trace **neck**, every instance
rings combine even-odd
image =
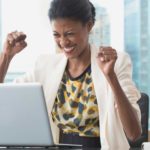
[[[79,58],[70,59],[68,60],[67,69],[69,73],[72,77],[76,77],[83,73],[88,66],[90,65],[91,61],[91,55],[90,46],[88,45],[86,49],[80,54],[81,55],[77,57]]]
[[[69,59],[68,62],[67,68],[69,69],[73,68],[71,69],[75,68],[73,69],[81,67],[85,67],[89,65],[91,61],[91,57],[90,46],[88,45],[86,49],[78,56],[78,58]]]

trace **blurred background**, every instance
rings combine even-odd
[[[150,1],[149,0],[90,0],[95,5],[96,9],[96,22],[91,34],[90,38],[90,42],[95,44],[97,46],[106,46],[110,45],[119,51],[124,51],[128,52],[131,57],[133,64],[133,79],[136,85],[141,92],[146,92],[150,97],[150,65],[149,63],[150,57]],[[28,46],[22,53],[16,55],[12,62],[7,75],[5,82],[10,82],[16,77],[26,72],[31,70],[34,64],[36,57],[41,53],[55,53],[55,45],[52,36],[50,23],[48,17],[48,11],[49,5],[51,0],[0,0],[0,50],[2,50],[3,44],[5,40],[8,33],[16,30],[21,31],[27,34],[27,38]],[[149,129],[150,131],[150,124]]]

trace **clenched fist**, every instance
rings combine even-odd
[[[12,32],[7,35],[7,38],[4,44],[3,53],[4,53],[9,56],[13,56],[23,50],[27,45],[26,40],[25,42],[26,36],[23,32],[14,31],[16,32]]]
[[[97,55],[97,61],[100,68],[104,74],[104,75],[108,76],[114,73],[114,69],[115,63],[117,59],[117,54],[116,50],[110,47],[100,47]]]

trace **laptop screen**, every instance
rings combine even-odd
[[[45,146],[52,145],[54,144],[50,127],[47,110],[43,92],[42,87],[39,83],[21,83],[17,84],[13,83],[14,84],[3,83],[5,84],[0,84],[0,145],[3,146],[3,145],[10,146],[8,145],[14,146],[18,145],[29,146]]]

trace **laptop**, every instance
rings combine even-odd
[[[72,147],[79,148],[83,147],[81,145],[71,144],[61,144],[55,145],[53,139],[51,129],[49,122],[48,112],[47,109],[43,91],[41,84],[37,83],[2,83],[4,84],[0,84],[0,146],[13,147],[21,147],[19,146],[26,147]]]

